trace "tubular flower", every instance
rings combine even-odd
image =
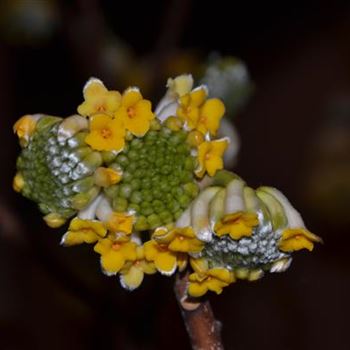
[[[135,261],[137,258],[136,250],[137,246],[136,244],[123,235],[116,237],[110,235],[105,238],[100,240],[94,247],[94,251],[101,255],[101,259],[100,261],[103,272],[107,275],[114,275],[118,273],[123,267],[126,262]]]
[[[201,86],[184,95],[179,98],[179,106],[177,110],[177,116],[181,118],[185,122],[187,129],[191,130],[195,129],[199,119],[200,113],[200,108],[205,101],[208,95],[207,89],[205,86]]]
[[[199,145],[198,150],[198,166],[196,170],[196,175],[202,178],[206,171],[210,176],[214,176],[217,171],[223,168],[223,161],[222,157],[229,143],[228,139],[224,138],[219,140],[211,141],[205,141]]]
[[[138,288],[141,284],[143,280],[145,274],[153,274],[157,271],[153,262],[150,262],[145,259],[144,249],[143,246],[138,246],[136,249],[136,260],[131,262],[127,262],[124,266],[120,271],[120,282],[122,286],[126,289],[131,290]]]
[[[177,110],[177,114],[186,124],[189,130],[195,129],[206,135],[207,131],[213,136],[215,136],[220,125],[220,122],[225,112],[225,107],[221,100],[214,98],[206,100],[208,95],[206,86],[202,86],[179,98],[179,106]]]
[[[179,267],[181,272],[187,265],[187,256],[180,250],[174,250],[170,249],[170,244],[177,238],[175,234],[168,235],[167,230],[161,227],[155,231],[153,235],[151,240],[147,241],[144,245],[144,249],[146,260],[154,262],[157,269],[161,274],[167,275],[171,275],[175,272],[177,267]],[[175,242],[175,249],[178,248],[182,249],[191,248],[197,250],[199,249],[198,244],[194,244],[190,247],[190,244],[182,246],[178,246]]]
[[[120,119],[124,124],[127,130],[128,130],[134,135],[138,137],[144,136],[147,131],[149,130],[151,122],[155,117],[151,109],[151,102],[143,98],[138,88],[129,88],[123,93],[120,108],[116,111],[115,116],[116,119]]]
[[[189,281],[188,294],[193,297],[201,297],[209,290],[221,295],[223,288],[234,282],[235,280],[233,272],[226,269],[227,268],[213,268],[206,271],[200,272],[196,272],[192,273],[189,277]]]
[[[287,229],[282,232],[281,238],[279,242],[279,249],[285,252],[297,251],[305,248],[310,251],[312,251],[314,246],[313,242],[321,242],[320,238],[307,230],[302,228],[298,229]]]
[[[119,108],[121,99],[121,94],[117,91],[108,91],[102,82],[98,79],[94,78],[90,78],[88,82],[84,85],[83,93],[85,101],[78,107],[78,113],[83,116],[91,116],[102,113],[112,116],[115,111]]]
[[[37,121],[40,119],[41,115],[26,115],[22,117],[14,124],[13,128],[13,132],[17,135],[21,142],[25,145],[28,143],[29,139],[33,133],[35,129]]]
[[[253,228],[259,224],[259,221],[256,214],[254,213],[240,212],[235,213],[226,215],[216,224],[214,229],[217,236],[221,236],[227,234],[233,239],[237,240],[245,236],[251,236]]]
[[[86,137],[84,141],[94,149],[100,151],[120,151],[123,149],[125,142],[124,138],[125,136],[125,129],[123,124],[120,119],[113,119],[105,114],[96,114],[91,117],[90,128],[90,133]]]
[[[186,227],[182,228],[176,228],[169,230],[162,228],[157,229],[151,237],[161,244],[167,244],[169,250],[174,252],[193,253],[197,253],[201,251],[204,246],[204,242],[197,239],[196,235],[191,227]]]
[[[262,277],[266,271],[279,272],[286,270],[292,261],[292,252],[304,248],[312,251],[314,243],[322,240],[307,230],[301,217],[282,193],[271,187],[250,188],[238,175],[223,170],[223,157],[230,141],[228,137],[217,139],[216,134],[226,107],[216,98],[208,99],[208,88],[203,85],[193,89],[192,75],[182,75],[168,81],[168,88],[153,114],[150,102],[143,98],[138,88],[129,88],[121,95],[116,91],[108,91],[100,80],[92,77],[84,87],[84,101],[78,108],[79,113],[63,118],[38,114],[21,118],[14,126],[22,149],[17,161],[17,171],[13,181],[14,190],[37,203],[47,225],[56,228],[71,220],[61,242],[65,246],[94,242],[94,251],[100,255],[100,262],[103,272],[108,275],[119,275],[121,286],[131,291],[140,286],[145,274],[160,273],[169,277],[177,270],[194,269],[189,278],[188,294],[198,298],[210,290],[220,294],[223,288],[237,279],[253,281]]]
[[[94,220],[86,220],[75,217],[70,223],[67,233],[62,237],[61,244],[68,246],[76,245],[84,243],[89,243],[89,244],[93,243],[106,236],[107,230],[105,226],[100,221]]]

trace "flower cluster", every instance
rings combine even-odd
[[[83,89],[84,100],[77,109],[78,113],[64,119],[40,114],[23,116],[14,126],[14,131],[19,137],[22,150],[17,162],[17,171],[13,184],[14,189],[38,203],[48,225],[57,228],[70,219],[67,231],[62,238],[62,245],[93,244],[95,252],[100,255],[101,268],[106,275],[118,275],[122,287],[132,290],[140,286],[145,274],[159,273],[168,276],[191,267],[193,272],[189,277],[188,293],[197,298],[209,290],[220,294],[224,287],[241,278],[256,280],[265,270],[280,271],[289,265],[291,252],[303,248],[312,249],[313,243],[321,240],[306,230],[300,216],[281,193],[274,189],[263,187],[254,191],[235,175],[224,171],[223,156],[230,139],[216,137],[225,108],[221,100],[209,97],[207,87],[203,85],[193,89],[193,78],[189,75],[182,75],[167,81],[168,90],[153,112],[151,102],[143,98],[138,88],[130,87],[122,93],[108,90],[100,80],[91,77]]]

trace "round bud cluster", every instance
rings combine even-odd
[[[59,142],[57,136],[58,129],[62,119],[54,117],[45,116],[38,121],[35,131],[28,146],[23,149],[17,161],[17,167],[24,179],[24,185],[22,191],[23,195],[37,202],[41,211],[45,214],[52,213],[60,214],[64,218],[68,218],[74,215],[77,211],[84,207],[93,200],[98,193],[98,188],[94,185],[93,174],[97,167],[102,164],[102,157],[99,152],[93,151],[85,142],[86,132],[81,132],[63,142]]]
[[[151,229],[174,222],[198,193],[199,189],[194,177],[195,159],[191,154],[191,148],[186,142],[188,134],[185,130],[173,131],[162,125],[158,130],[150,130],[143,138],[133,138],[124,149],[108,166],[122,172],[122,180],[117,184],[105,189],[107,196],[111,199],[113,208],[117,212],[133,211],[137,219],[135,226],[135,230],[142,230]]]

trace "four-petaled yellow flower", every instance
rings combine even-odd
[[[133,290],[139,287],[143,280],[145,274],[153,274],[157,271],[153,262],[150,262],[145,259],[144,249],[143,246],[138,246],[136,249],[136,260],[131,262],[127,262],[124,266],[120,271],[120,279],[121,285],[125,288],[129,290]]]
[[[166,228],[160,228],[156,230],[152,236],[152,238],[161,244],[168,244],[168,249],[174,252],[191,253],[198,253],[202,250],[204,246],[204,242],[199,240],[196,236],[193,229],[191,227],[187,227],[181,228],[177,227],[168,231]]]
[[[85,243],[90,243],[88,244],[94,243],[100,239],[106,236],[107,230],[103,223],[99,221],[95,220],[86,220],[75,217],[70,223],[69,227],[67,232],[62,238],[61,244],[68,246],[80,244]]]
[[[201,297],[209,290],[221,295],[223,288],[234,282],[235,278],[233,272],[228,270],[224,268],[218,267],[219,268],[214,268],[203,271],[197,271],[193,273],[189,276],[189,280],[188,295],[195,297]]]
[[[223,155],[225,151],[228,146],[229,140],[226,138],[216,140],[212,141],[205,141],[199,145],[198,150],[198,166],[195,172],[198,177],[203,177],[206,171],[210,176],[214,176],[217,170],[223,169]]]
[[[86,136],[85,141],[88,144],[94,149],[100,151],[120,151],[123,149],[125,142],[125,128],[121,120],[116,118],[114,119],[109,116],[105,114],[96,114],[91,117],[90,122],[90,133]]]
[[[254,213],[244,212],[239,212],[225,215],[220,221],[215,224],[214,230],[216,235],[220,237],[227,234],[233,239],[237,240],[245,236],[251,236],[253,228],[259,224],[258,216]]]
[[[313,242],[322,242],[322,239],[316,235],[303,228],[291,228],[285,229],[282,233],[282,235],[278,245],[279,249],[285,252],[297,251],[305,248],[310,251],[312,251],[314,246]]]
[[[123,94],[121,101],[121,105],[119,109],[115,112],[115,118],[122,121],[126,129],[134,135],[138,137],[142,137],[149,130],[151,122],[155,117],[155,116],[151,109],[151,102],[143,98],[138,88],[132,88],[127,89]]]
[[[135,220],[134,216],[130,214],[126,213],[118,212],[112,212],[109,216],[109,217],[106,224],[107,224],[107,228],[111,231],[115,233],[123,233],[128,235],[131,234]]]
[[[129,237],[122,235],[118,235],[117,237],[110,235],[105,238],[100,240],[94,247],[95,252],[99,253],[101,256],[101,265],[103,272],[107,275],[115,275],[122,269],[126,262],[135,261],[137,257],[136,250],[137,246],[135,242],[130,241]]]
[[[98,113],[103,113],[112,116],[115,111],[119,108],[121,99],[121,94],[117,91],[108,91],[102,82],[98,79],[94,78],[90,78],[88,82],[84,85],[83,93],[85,101],[78,107],[78,113],[83,116],[91,116]]]
[[[204,134],[208,132],[212,135],[216,135],[218,129],[220,124],[220,121],[225,112],[225,107],[222,101],[216,98],[207,99],[208,94],[207,89],[204,85],[195,89],[191,92],[179,98],[179,106],[177,110],[177,115],[185,122],[188,129],[190,130],[195,129]]]

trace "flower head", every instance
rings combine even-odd
[[[85,243],[93,243],[106,236],[107,230],[103,223],[99,221],[95,220],[86,220],[75,217],[70,223],[67,233],[62,237],[61,243],[67,246],[75,245]]]
[[[94,176],[94,181],[96,185],[103,187],[108,187],[117,183],[121,181],[122,177],[122,173],[121,171],[117,171],[111,168],[102,167],[98,167],[95,171]]]
[[[90,78],[88,82],[84,85],[83,93],[85,101],[78,107],[78,113],[84,116],[91,116],[98,113],[103,113],[112,116],[114,112],[118,109],[121,99],[121,94],[117,91],[108,91],[102,82],[98,79],[94,78]]]
[[[223,161],[222,157],[228,145],[228,139],[224,138],[219,140],[209,141],[205,141],[199,145],[198,150],[198,166],[196,170],[196,175],[202,178],[206,171],[210,176],[214,176],[217,170],[223,169]]]
[[[138,88],[129,88],[123,93],[121,101],[121,105],[119,109],[115,112],[115,118],[121,120],[124,124],[126,129],[130,131],[134,135],[138,137],[144,136],[147,131],[149,130],[151,121],[155,116],[151,109],[151,102],[143,98]]]
[[[105,274],[109,275],[113,275],[118,273],[122,268],[126,262],[136,260],[137,256],[136,251],[137,244],[133,242],[127,237],[123,235],[119,235],[118,237],[110,235],[105,238],[100,240],[94,247],[95,252],[99,253],[101,256],[101,266]]]
[[[148,261],[145,259],[144,248],[143,246],[138,246],[136,249],[136,260],[128,262],[123,267],[120,271],[120,282],[122,286],[126,289],[131,290],[138,288],[141,284],[143,280],[145,274],[153,274],[157,271],[153,262]]]
[[[125,136],[125,129],[123,124],[120,119],[113,119],[109,116],[105,114],[96,114],[91,117],[90,128],[90,133],[86,137],[84,141],[94,149],[100,151],[119,151],[123,149],[125,142],[124,138]]]

